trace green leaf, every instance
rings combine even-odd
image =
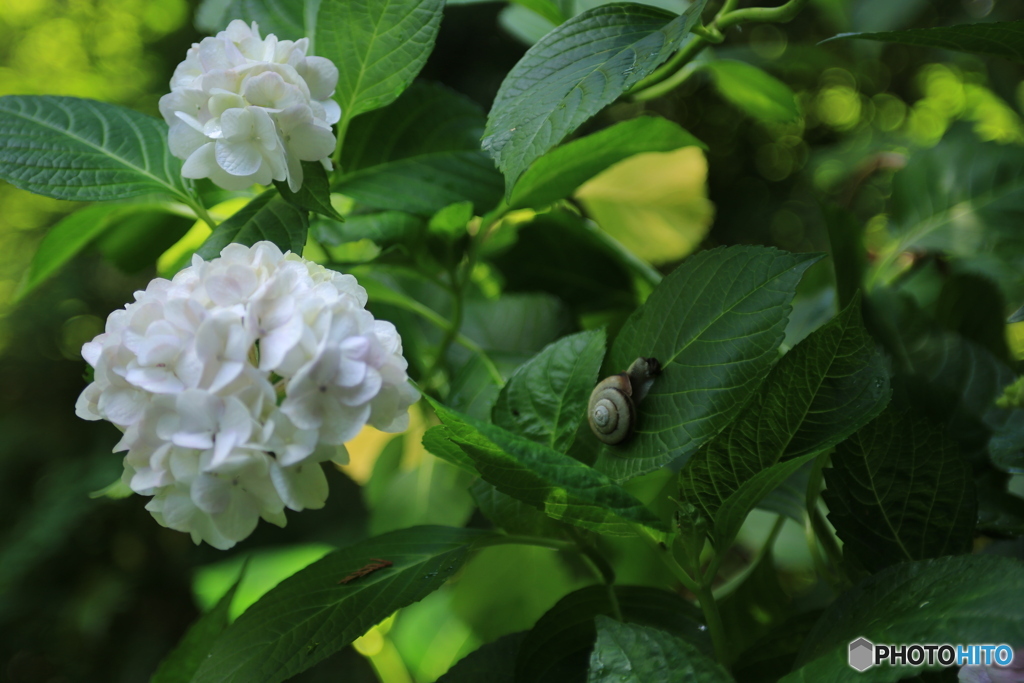
[[[946,436],[943,428],[925,419],[889,409],[838,445],[832,457],[832,467],[824,470],[827,487],[823,497],[829,508],[829,519],[844,544],[844,554],[852,555],[860,565],[873,572],[899,562],[970,552],[978,506],[969,465],[961,456],[955,442]]]
[[[492,207],[501,199],[501,177],[479,147],[479,137],[485,123],[483,111],[471,100],[439,84],[418,81],[389,106],[360,117],[352,123],[344,145],[341,166],[345,173],[334,188],[368,206],[414,213],[428,218],[448,205],[466,200],[472,201],[480,214]]]
[[[996,357],[1005,362],[1010,362],[1011,356],[1007,345],[1005,317],[1005,301],[997,285],[993,280],[977,274],[956,272],[945,277],[935,305],[934,317],[937,323],[946,329],[951,330],[984,347]]]
[[[575,540],[570,526],[551,518],[533,506],[503,493],[486,481],[479,479],[470,487],[470,493],[483,515],[498,527],[511,534],[518,534],[552,538],[563,538]]]
[[[547,345],[570,331],[573,324],[563,304],[554,297],[541,293],[504,295],[496,300],[477,298],[471,299],[466,303],[463,327],[463,333],[479,343],[483,348],[513,354],[524,354],[523,363]]]
[[[193,683],[279,683],[327,658],[400,608],[416,602],[437,589],[462,566],[471,551],[494,537],[491,533],[477,530],[430,526],[420,526],[389,533],[337,550],[281,582],[239,617],[214,644],[209,656],[193,679]],[[339,582],[379,559],[393,564],[344,583]]]
[[[731,668],[736,679],[745,683],[775,683],[793,669],[793,664],[803,642],[820,617],[822,610],[818,609],[795,616],[781,625],[777,626],[766,636],[760,639],[744,651]]]
[[[335,190],[351,197],[361,204],[378,209],[395,210],[429,217],[449,205],[464,201],[472,202],[477,212],[482,213],[496,205],[501,198],[501,180],[486,157],[480,151],[450,151],[427,154],[401,159],[350,173],[340,178],[335,185]]]
[[[839,683],[888,683],[919,672],[919,666],[877,666],[860,673],[848,665],[849,643],[861,636],[874,643],[1024,643],[1024,613],[1019,606],[1024,591],[1024,565],[1011,558],[975,555],[901,563],[871,576],[840,596],[822,615],[816,627],[805,642],[797,663],[800,668],[782,679],[779,683],[817,683],[824,680]]]
[[[181,177],[181,161],[171,155],[167,146],[167,127],[164,122],[123,107],[90,100],[69,97],[9,95],[0,98],[0,177],[16,187],[53,198],[80,201],[108,201],[155,193],[187,201],[189,196]]]
[[[1009,299],[1016,300],[1021,293],[1020,263],[1024,256],[1024,239],[1014,222],[1024,209],[1024,160],[1015,146],[980,141],[964,124],[953,127],[938,145],[928,149],[915,151],[909,158],[906,167],[894,174],[892,185],[890,230],[894,238],[877,259],[869,277],[882,284],[894,280],[902,269],[897,260],[903,252],[940,251],[965,269],[998,282]]]
[[[665,152],[689,146],[706,147],[703,143],[675,123],[659,117],[642,116],[637,118],[619,123],[594,134],[569,142],[538,158],[523,174],[515,185],[509,201],[510,208],[541,207],[568,196],[581,185],[608,167],[633,155],[649,152]]]
[[[275,34],[279,39],[298,40],[307,36],[312,38],[313,32],[308,29],[315,25],[318,0],[305,0],[301,2],[285,0],[203,0],[196,13],[195,24],[198,29],[214,34],[225,29],[230,20],[239,19],[248,23],[257,22],[262,35]]]
[[[822,42],[846,39],[863,39],[908,45],[1001,56],[1018,61],[1024,61],[1024,21],[1009,21],[936,27],[872,33],[845,33],[837,35]]]
[[[352,122],[343,150],[341,166],[345,172],[351,172],[402,159],[442,152],[480,151],[479,139],[486,123],[484,111],[475,102],[441,84],[427,81],[416,81],[391,105],[360,117]]]
[[[456,663],[448,672],[437,679],[436,683],[478,683],[485,680],[489,683],[515,683],[515,664],[520,645],[526,634],[524,631],[506,635],[477,649]]]
[[[454,443],[452,434],[444,425],[437,425],[426,430],[421,443],[428,452],[474,475],[479,475],[473,460],[459,446]]]
[[[390,104],[407,88],[421,69],[433,48],[442,16],[443,0],[395,0],[383,3],[372,0],[321,0],[316,29],[316,45],[318,54],[331,60],[339,68],[339,78],[334,98],[342,108],[340,131],[344,131],[346,123],[358,115]]]
[[[627,314],[635,308],[637,301],[633,272],[621,253],[611,248],[596,226],[569,212],[556,210],[537,215],[531,222],[518,228],[515,244],[490,259],[500,270],[505,282],[505,292],[545,291],[554,295],[580,312],[604,312],[617,309]],[[522,268],[525,262],[530,262],[530,268]]]
[[[447,437],[462,449],[472,460],[481,477],[505,493],[540,509],[553,518],[601,533],[616,535],[633,535],[633,525],[640,524],[660,530],[665,526],[637,499],[599,472],[559,452],[517,436],[499,427],[460,415],[428,397],[430,403],[449,432]]]
[[[466,234],[466,226],[473,217],[473,203],[464,201],[446,206],[434,214],[428,222],[428,232],[447,241],[452,241]]]
[[[493,420],[496,425],[561,452],[567,451],[584,416],[590,394],[594,388],[605,352],[606,335],[602,329],[568,336],[550,345],[516,371],[501,391],[493,412]]]
[[[680,17],[645,5],[621,3],[600,6],[580,14],[557,27],[534,45],[509,73],[502,84],[492,106],[482,145],[494,159],[506,178],[506,195],[510,196],[518,179],[531,164],[592,116],[650,73],[674,52],[699,20],[707,0],[696,0]]]
[[[627,622],[660,629],[689,642],[705,653],[711,653],[711,644],[699,610],[675,593],[652,587],[616,585],[612,588],[595,584],[575,591],[562,598],[538,620],[521,644],[516,668],[517,680],[535,683],[558,683],[579,678],[579,672],[585,669],[597,635],[595,616],[615,616],[616,609],[610,602],[610,591],[614,590],[619,612]]]
[[[149,683],[179,683],[190,681],[209,653],[212,645],[228,626],[231,606],[236,592],[242,580],[245,570],[244,566],[237,578],[230,588],[211,609],[202,615],[189,629],[175,648],[161,662],[157,670],[151,678]]]
[[[144,204],[99,204],[86,207],[66,216],[50,229],[40,243],[31,263],[24,281],[18,294],[19,299],[24,297],[45,281],[84,249],[87,245],[113,225],[119,218],[132,213],[153,209],[154,205]]]
[[[1013,371],[983,347],[955,333],[938,328],[906,293],[880,288],[871,293],[872,330],[893,357],[895,366],[904,381],[913,405],[936,423],[944,424],[964,454],[980,453],[986,448],[993,431],[999,433],[1012,426],[1013,411],[993,406],[1004,387],[1015,379]]]
[[[756,564],[738,586],[730,593],[717,601],[723,624],[731,664],[735,662],[740,654],[747,651],[754,642],[771,634],[783,624],[793,611],[793,600],[782,587],[771,547],[767,547],[757,559]]]
[[[750,116],[764,122],[773,123],[787,123],[799,119],[800,113],[794,93],[787,85],[760,69],[747,63],[733,60],[713,60],[701,66],[711,73],[716,89],[722,97]]]
[[[368,238],[380,246],[390,245],[399,242],[410,240],[424,229],[424,221],[418,216],[398,211],[383,211],[370,213],[347,216],[344,223],[327,219],[315,219],[309,228],[315,240],[333,246]]]
[[[275,181],[274,185],[285,200],[303,210],[317,213],[337,221],[345,220],[332,205],[330,196],[331,192],[329,179],[326,171],[320,162],[314,162],[302,161],[303,179],[302,184],[298,192],[293,193],[285,181]]]
[[[885,359],[861,323],[859,299],[784,356],[746,406],[741,416],[691,459],[680,474],[681,495],[712,521],[714,543],[721,553],[734,538],[746,516],[767,493],[778,486],[809,459],[840,442],[879,414],[889,401],[890,391]]]
[[[978,503],[978,515],[977,530],[988,535],[999,537],[1011,537],[1024,536],[1024,499],[1014,494],[1007,489],[1011,477],[990,467],[980,475],[975,475],[975,480]]]
[[[619,481],[647,473],[697,449],[731,422],[762,381],[776,359],[797,283],[806,269],[821,257],[813,254],[792,254],[765,247],[741,246],[704,251],[689,258],[658,285],[642,307],[631,315],[615,340],[604,366],[603,376],[624,371],[638,357],[655,357],[664,367],[645,400],[639,404],[636,431],[629,440],[617,446],[601,448],[597,467]]]
[[[588,683],[732,683],[733,679],[719,664],[686,641],[659,629],[631,624],[624,624],[606,616],[599,616],[595,619],[597,627],[597,640],[591,656]]]
[[[274,190],[267,190],[217,227],[196,253],[207,260],[218,257],[222,249],[232,242],[250,246],[261,240],[269,240],[285,251],[289,250],[300,255],[305,244],[308,224],[308,214],[285,200]]]

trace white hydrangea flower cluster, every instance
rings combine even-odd
[[[242,190],[255,183],[266,185],[273,180],[286,181],[294,193],[304,181],[300,161],[319,161],[331,171],[330,157],[336,142],[331,126],[341,118],[340,106],[331,99],[338,79],[338,69],[326,58],[306,55],[309,39],[279,40],[272,34],[261,40],[256,22],[250,26],[236,19],[215,37],[206,37],[188,51],[186,59],[178,65],[171,80],[171,92],[160,99],[160,111],[169,126],[169,146],[171,153],[185,161],[181,174],[188,178],[210,178],[216,185],[229,190]]]
[[[81,393],[75,412],[86,420],[108,419],[125,432],[114,452],[127,451],[123,481],[136,493],[154,497],[146,506],[161,525],[190,533],[192,538],[225,550],[251,534],[260,518],[285,526],[284,509],[322,508],[328,493],[321,461],[347,462],[345,446],[367,423],[384,431],[402,431],[409,425],[408,407],[418,399],[418,392],[408,383],[401,341],[393,323],[377,320],[365,309],[366,293],[353,276],[329,270],[264,241],[250,247],[231,243],[217,258],[207,262],[198,257],[171,280],[155,279],[128,306],[109,315],[104,332],[83,347],[82,355],[95,369],[95,380]]]

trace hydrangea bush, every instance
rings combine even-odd
[[[325,506],[328,471],[365,426],[401,433],[417,411],[424,426],[384,448],[365,490],[374,513],[389,503],[413,521],[338,549],[277,585],[229,625],[233,589],[197,623],[154,675],[155,683],[277,683],[315,666],[393,614],[442,587],[489,545],[533,545],[572,559],[560,594],[529,600],[480,592],[473,599],[507,631],[512,608],[560,599],[524,633],[509,633],[452,666],[438,681],[540,680],[744,682],[849,680],[865,661],[851,657],[850,643],[1024,644],[1024,565],[1017,559],[973,552],[976,546],[1017,553],[1024,504],[1010,489],[1010,474],[1024,470],[1024,413],[1017,402],[995,400],[1015,379],[1000,305],[971,308],[969,290],[989,302],[1024,291],[1008,261],[993,284],[975,275],[996,256],[970,252],[978,234],[1013,255],[1024,166],[1020,153],[955,128],[933,151],[895,145],[876,165],[900,168],[891,185],[892,234],[873,228],[867,250],[861,217],[821,196],[833,264],[811,270],[825,255],[750,245],[695,250],[706,224],[682,240],[659,241],[646,209],[611,195],[637,181],[633,164],[700,159],[705,143],[668,118],[642,113],[642,103],[664,96],[698,73],[710,73],[722,96],[787,146],[805,125],[800,101],[788,86],[752,64],[707,55],[705,47],[734,40],[744,24],[789,22],[808,0],[761,8],[692,0],[680,14],[632,2],[604,4],[567,16],[574,3],[522,2],[553,26],[507,74],[488,113],[446,86],[414,80],[430,54],[445,9],[443,0],[247,2],[203,6],[242,14],[188,50],[159,106],[164,120],[74,97],[0,97],[0,178],[50,197],[96,203],[57,224],[40,247],[27,287],[34,287],[107,227],[151,213],[188,214],[197,224],[157,262],[163,271],[81,351],[94,373],[76,405],[80,418],[110,421],[120,432],[124,486],[141,495],[156,521],[215,547],[249,549],[259,519],[284,526],[285,512]],[[986,30],[957,26],[871,38],[1020,56]],[[808,544],[807,591],[793,601],[778,577],[771,549],[790,519]],[[776,515],[755,556],[730,551],[756,506]],[[907,663],[872,667],[862,680],[894,680],[920,672]],[[906,285],[921,254],[935,249],[943,266]],[[628,246],[614,236],[633,212],[644,215]],[[985,661],[960,679],[1010,675]],[[421,460],[414,476],[397,459],[407,445]],[[500,578],[537,575],[506,565]],[[929,279],[942,293],[924,302]]]

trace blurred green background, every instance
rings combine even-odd
[[[110,452],[119,434],[110,425],[84,422],[74,417],[74,402],[85,383],[80,346],[102,330],[104,318],[154,276],[154,259],[189,229],[189,220],[118,224],[52,280],[22,299],[17,289],[45,230],[78,205],[39,197],[0,183],[0,569],[0,680],[14,682],[145,681],[194,618],[232,583],[245,556],[253,557],[235,612],[286,575],[335,547],[374,533],[419,523],[479,524],[461,476],[418,446],[422,419],[405,438],[365,434],[353,448],[353,464],[345,472],[331,471],[331,496],[326,509],[291,515],[285,530],[262,524],[253,536],[228,553],[193,546],[187,536],[156,525],[137,496],[121,500],[88,497],[118,477],[121,457]],[[645,109],[677,121],[707,143],[709,150],[651,156],[611,170],[580,189],[576,200],[629,249],[665,271],[700,246],[758,242],[796,251],[828,250],[822,199],[844,202],[866,223],[868,252],[882,252],[889,242],[884,211],[892,172],[905,154],[934,145],[960,120],[980,139],[1013,146],[1023,144],[1021,67],[1002,60],[862,41],[816,44],[838,33],[1024,18],[1020,0],[815,0],[793,24],[756,26],[732,34],[714,56],[755,63],[796,91],[801,115],[797,121],[751,121],[724,76],[696,75],[664,98],[644,103],[617,103],[586,126],[586,132]],[[0,94],[66,94],[119,103],[153,115],[174,68],[201,33],[192,25],[197,2],[182,0],[7,0],[0,4]],[[586,572],[545,549],[502,547],[484,551],[450,586],[408,609],[300,678],[305,681],[372,681],[432,681],[461,655],[502,634],[528,627],[563,594],[587,582]],[[522,7],[493,3],[461,3],[448,7],[437,46],[421,77],[443,82],[487,107],[509,68],[549,25]],[[808,563],[798,528],[784,534],[775,559],[795,592],[807,579]],[[657,583],[663,579],[642,551],[625,542],[611,547],[624,583]],[[810,277],[799,314],[812,321],[832,311],[831,274],[827,265]],[[743,538],[755,546],[771,519],[755,517]],[[1006,297],[1024,296],[1020,275],[1001,282]],[[654,477],[634,484],[638,494],[659,489],[666,481]],[[1022,345],[1013,326],[1009,342],[1016,360]],[[599,3],[569,0],[575,12]],[[683,0],[663,0],[662,6],[683,10]],[[754,550],[738,548],[739,563]]]

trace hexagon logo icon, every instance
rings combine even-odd
[[[859,672],[862,672],[873,666],[874,652],[874,644],[862,637],[851,642],[849,646],[849,656],[848,661],[850,666]]]

